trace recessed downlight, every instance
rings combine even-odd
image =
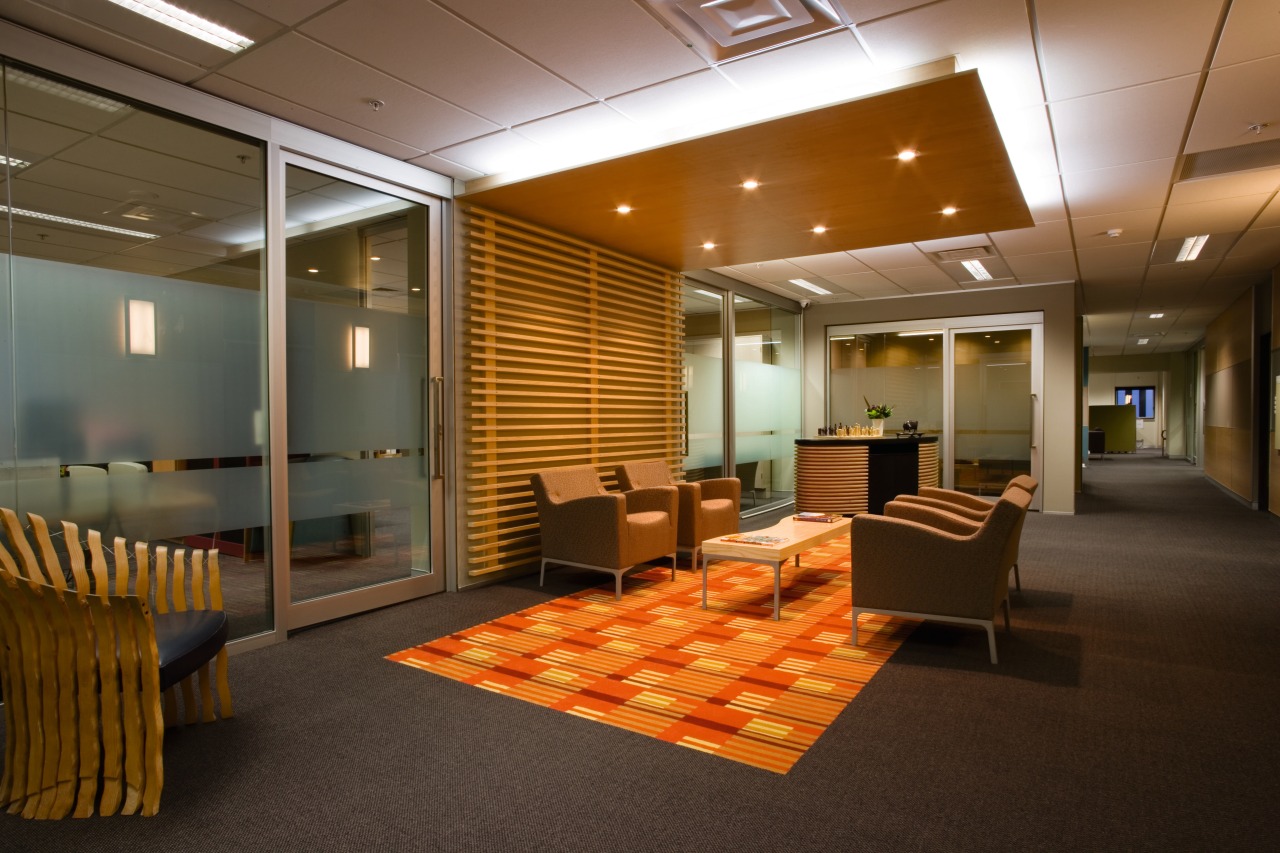
[[[957,212],[957,208],[953,206],[947,206],[942,209],[941,212],[944,215],[949,216],[953,215]]]
[[[748,179],[743,181],[740,186],[744,189],[753,190],[759,187],[760,185],[758,181],[754,179]]]
[[[907,148],[907,149],[900,150],[896,158],[903,162],[908,162],[913,160],[917,157],[918,153],[915,149]]]
[[[702,244],[702,248],[705,250],[710,250],[715,248],[716,244],[711,241],[707,241]]]
[[[631,213],[633,209],[630,205],[622,204],[615,208],[616,212],[623,215]]]
[[[822,225],[817,225],[812,228],[812,233],[817,234],[823,234],[828,230],[826,226]]]

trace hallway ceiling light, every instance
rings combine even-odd
[[[831,291],[827,290],[804,279],[790,279],[789,282],[819,295],[830,295]]]
[[[1150,319],[1160,319],[1164,317],[1164,313],[1151,313],[1149,316]]]
[[[699,289],[695,289],[694,292],[706,297],[716,300],[721,300],[722,296],[719,294],[705,290]]]
[[[28,161],[0,155],[0,158],[5,166],[15,169],[19,169],[26,168],[32,164]]]
[[[1189,237],[1184,240],[1182,247],[1177,255],[1176,262],[1193,261],[1196,259],[1203,248],[1209,236],[1210,235],[1198,235],[1200,236]]]
[[[48,221],[56,223],[97,230],[148,240],[158,239],[160,235],[127,229],[59,216],[51,214],[0,205],[0,213],[11,213],[12,215]]]
[[[114,4],[225,50],[236,53],[255,44],[251,39],[163,0],[109,0]]]
[[[1149,343],[1149,338],[1140,338],[1136,341],[1138,345],[1145,345]]]
[[[977,281],[989,281],[994,279],[991,274],[979,260],[965,260],[960,263]]]

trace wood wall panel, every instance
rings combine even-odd
[[[1253,291],[1248,290],[1208,326],[1205,339],[1205,403],[1204,429],[1205,449],[1204,469],[1207,476],[1247,501],[1255,500],[1253,477],[1252,371],[1254,322]]]
[[[540,557],[537,515],[528,478],[539,469],[582,464],[594,465],[611,487],[615,465],[627,460],[662,459],[676,469],[682,463],[683,409],[683,341],[680,275],[491,211],[469,206],[461,211],[461,249],[465,271],[462,350],[465,373],[462,402],[464,483],[459,496],[465,573],[472,579],[527,566]]]

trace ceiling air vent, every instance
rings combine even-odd
[[[1242,145],[1188,154],[1185,158],[1178,179],[1179,181],[1280,166],[1280,138]]]
[[[718,62],[829,31],[849,23],[837,5],[829,0],[640,0],[655,16],[678,35],[690,47],[710,62]]]
[[[974,247],[934,252],[933,256],[942,262],[954,262],[983,259],[995,257],[989,246]]]

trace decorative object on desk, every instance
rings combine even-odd
[[[871,422],[871,430],[869,434],[875,436],[882,436],[884,429],[884,420],[892,416],[893,409],[888,403],[871,404],[864,394],[864,402],[866,405],[866,413]]]
[[[907,434],[915,434],[918,430],[918,420],[908,420],[903,423],[903,432]]]

